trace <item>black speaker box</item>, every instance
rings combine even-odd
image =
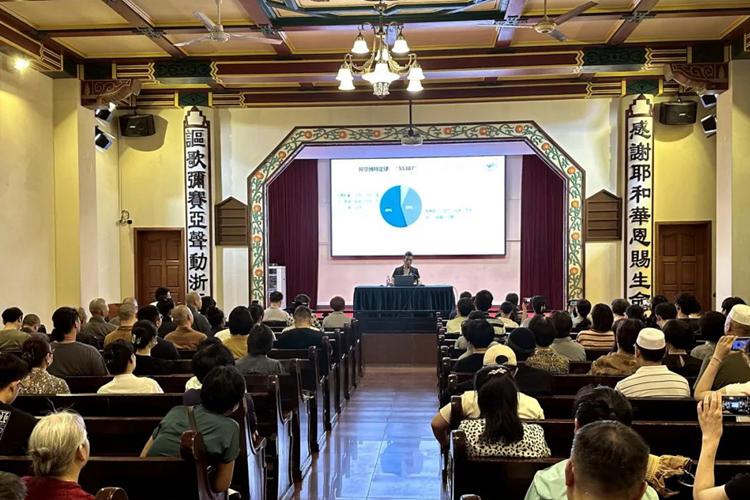
[[[124,115],[119,118],[120,131],[120,135],[126,137],[141,137],[155,135],[155,125],[153,115],[137,115]]]
[[[688,125],[696,123],[697,109],[697,103],[692,101],[686,101],[684,102],[665,102],[660,105],[659,118],[660,123],[668,125]]]

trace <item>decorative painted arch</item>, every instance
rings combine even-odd
[[[565,300],[583,298],[585,250],[582,239],[583,221],[583,207],[585,192],[585,172],[539,125],[532,121],[502,122],[422,125],[414,127],[427,143],[523,141],[560,176],[566,181],[567,198],[565,210],[567,225],[565,239],[567,270]],[[337,126],[333,127],[295,127],[248,177],[248,205],[250,230],[248,234],[250,299],[265,303],[268,261],[268,245],[265,237],[268,225],[267,208],[268,184],[288,166],[306,145],[323,145],[376,143],[381,144],[398,144],[408,128],[404,126]]]

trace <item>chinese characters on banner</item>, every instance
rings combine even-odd
[[[626,112],[625,147],[626,182],[625,205],[625,295],[631,303],[641,305],[650,300],[653,293],[652,264],[653,257],[653,177],[654,169],[653,104],[652,98],[641,94],[633,100]]]
[[[186,236],[186,280],[188,292],[197,292],[202,296],[211,294],[212,284],[211,202],[210,175],[209,122],[197,107],[193,107],[187,112],[184,123],[185,149]]]

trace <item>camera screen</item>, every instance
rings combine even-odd
[[[741,337],[737,339],[732,343],[732,350],[735,351],[743,351],[745,350],[747,345],[750,340],[750,338],[746,337]]]
[[[724,396],[722,400],[723,410],[724,414],[739,415],[746,415],[750,414],[750,397],[744,396]]]

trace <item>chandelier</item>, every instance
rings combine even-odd
[[[346,54],[336,77],[340,83],[339,90],[348,91],[354,90],[354,77],[358,76],[372,85],[373,94],[381,98],[389,95],[389,88],[391,83],[405,76],[408,81],[407,92],[417,92],[423,90],[421,82],[425,77],[414,53],[410,53],[410,49],[403,35],[403,24],[384,21],[385,2],[381,1],[376,7],[379,13],[379,20],[376,24],[368,23],[362,25],[350,52]],[[362,32],[368,28],[373,30],[374,38],[371,51]],[[368,57],[365,61],[359,64],[354,60],[358,57]],[[396,57],[408,58],[402,65],[397,61]],[[396,37],[393,45],[389,47],[388,38]]]

